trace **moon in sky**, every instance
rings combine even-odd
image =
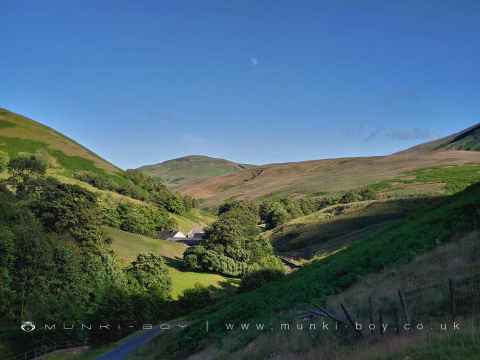
[[[258,59],[256,57],[252,57],[251,59],[250,57],[250,61],[253,66],[257,66],[258,64]]]

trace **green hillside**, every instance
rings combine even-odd
[[[404,217],[410,212],[422,204],[422,200],[414,199],[400,199],[396,200],[366,201],[344,204],[333,205],[311,214],[294,219],[263,234],[271,240],[274,247],[279,253],[297,258],[306,259],[314,257],[324,257],[340,249],[350,245],[352,241],[358,241],[380,231],[386,226]]]
[[[149,175],[162,179],[168,186],[175,187],[200,180],[223,175],[235,173],[245,169],[253,167],[253,165],[240,164],[230,161],[222,159],[198,155],[192,155],[170,160],[153,165],[144,166],[138,169]]]
[[[0,152],[6,153],[11,158],[21,154],[35,154],[47,161],[52,168],[59,172],[63,172],[70,173],[83,170],[88,171],[113,173],[122,171],[120,169],[71,139],[50,128],[35,121],[14,113],[5,109],[0,108]]]
[[[458,135],[448,144],[444,148],[448,150],[459,150],[476,151],[480,151],[480,125],[478,125]]]
[[[407,264],[421,255],[477,229],[479,221],[480,184],[476,184],[457,194],[446,198],[439,204],[418,210],[415,215],[387,227],[380,232],[361,241],[355,241],[338,253],[319,261],[314,262],[280,280],[268,284],[255,291],[235,296],[224,302],[191,316],[194,325],[187,330],[170,337],[159,337],[151,346],[146,348],[145,359],[155,357],[166,358],[181,357],[193,352],[197,352],[215,343],[213,339],[228,338],[220,345],[224,354],[244,346],[260,335],[258,331],[225,331],[224,322],[243,322],[252,321],[273,324],[276,319],[294,316],[295,307],[302,304],[319,305],[324,304],[328,297],[340,293],[353,285],[367,275],[378,273],[395,264]],[[205,320],[209,320],[210,331],[207,338],[203,329]]]
[[[433,141],[415,146],[411,148],[401,152],[402,153],[428,152],[432,151],[451,150],[480,151],[480,124],[477,124],[464,130],[449,136]]]

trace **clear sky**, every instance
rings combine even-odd
[[[387,154],[427,140],[460,130],[480,121],[480,1],[444,0],[361,1],[203,0],[182,1],[84,0],[44,0],[40,1],[2,0],[0,11],[0,106],[24,114],[59,130],[125,169],[190,154],[204,154],[249,163],[266,163],[337,157]]]

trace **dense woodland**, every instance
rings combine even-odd
[[[189,204],[193,205],[189,198],[181,198],[146,176],[129,172],[123,180],[141,193],[148,205],[123,202],[112,208],[101,205],[96,194],[78,185],[62,183],[47,174],[47,164],[34,156],[14,158],[7,162],[2,162],[2,170],[8,174],[0,186],[0,317],[8,321],[34,320],[39,323],[88,320],[143,321],[153,322],[174,317],[210,304],[222,297],[218,290],[196,287],[186,292],[175,303],[170,296],[172,283],[163,258],[154,254],[140,254],[128,267],[122,267],[110,247],[111,240],[102,232],[102,226],[106,224],[131,232],[155,236],[158,231],[176,227],[168,214],[187,211]],[[270,243],[259,236],[259,207],[251,203],[234,202],[220,208],[218,220],[207,229],[207,235],[202,245],[190,248],[185,254],[185,267],[196,271],[215,272],[246,279],[240,291],[254,289],[261,283],[282,273],[282,265],[274,255]],[[124,332],[92,337],[97,342],[110,341]],[[171,207],[174,202],[179,204],[175,209]],[[163,199],[170,199],[168,205]]]
[[[102,232],[103,217],[95,194],[77,185],[64,184],[46,175],[46,164],[34,157],[21,157],[10,160],[7,166],[9,177],[2,182],[0,192],[0,273],[1,279],[0,318],[14,321],[27,320],[56,322],[94,319],[137,320],[159,318],[162,303],[168,301],[171,283],[162,258],[152,254],[140,255],[127,269],[121,267],[109,247],[109,240]],[[163,223],[159,221],[154,225],[159,228]]]

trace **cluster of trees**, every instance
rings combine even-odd
[[[272,200],[261,203],[259,210],[259,215],[262,221],[266,226],[267,229],[271,229],[295,218],[310,214],[326,206],[328,202],[323,199],[302,198],[298,199],[281,198],[283,199]]]
[[[360,201],[372,200],[376,199],[377,195],[376,194],[372,189],[368,187],[366,187],[356,190],[351,190],[344,193],[343,193],[338,202],[341,203],[345,203],[343,204]]]
[[[184,264],[189,270],[215,272],[229,276],[241,276],[251,272],[266,268],[284,269],[281,262],[273,253],[273,248],[268,240],[260,236],[258,208],[255,204],[247,202],[230,202],[219,209],[219,218],[205,230],[205,238],[200,245],[191,247],[184,252]]]
[[[21,157],[10,160],[7,165],[9,177],[0,183],[0,318],[12,321],[32,320],[38,322],[72,322],[80,320],[105,320],[153,321],[162,317],[164,309],[161,305],[170,298],[171,281],[162,258],[151,254],[140,255],[128,268],[122,269],[109,247],[108,242],[101,228],[101,217],[96,195],[76,185],[64,184],[45,176],[47,165],[34,157]],[[97,336],[97,340],[112,340]]]
[[[175,220],[170,217],[168,212],[164,209],[149,205],[130,203],[125,202],[113,207],[111,206],[102,207],[104,223],[107,225],[118,228],[125,231],[136,233],[152,237],[156,237],[159,231],[168,230],[174,230],[177,226]]]
[[[267,229],[271,229],[293,219],[310,214],[328,206],[336,204],[343,204],[360,201],[376,199],[376,193],[370,187],[365,187],[360,189],[352,190],[343,193],[328,197],[318,198],[311,198],[307,197],[297,199],[285,198],[265,201],[259,205],[259,215],[262,221],[266,226]]]
[[[175,194],[168,190],[159,180],[135,170],[129,170],[121,175],[111,175],[98,172],[86,171],[82,171],[75,174],[76,178],[102,190],[108,190],[140,200],[151,203],[172,213],[179,214],[183,214],[198,206],[196,199],[188,196],[182,196],[177,193]]]

